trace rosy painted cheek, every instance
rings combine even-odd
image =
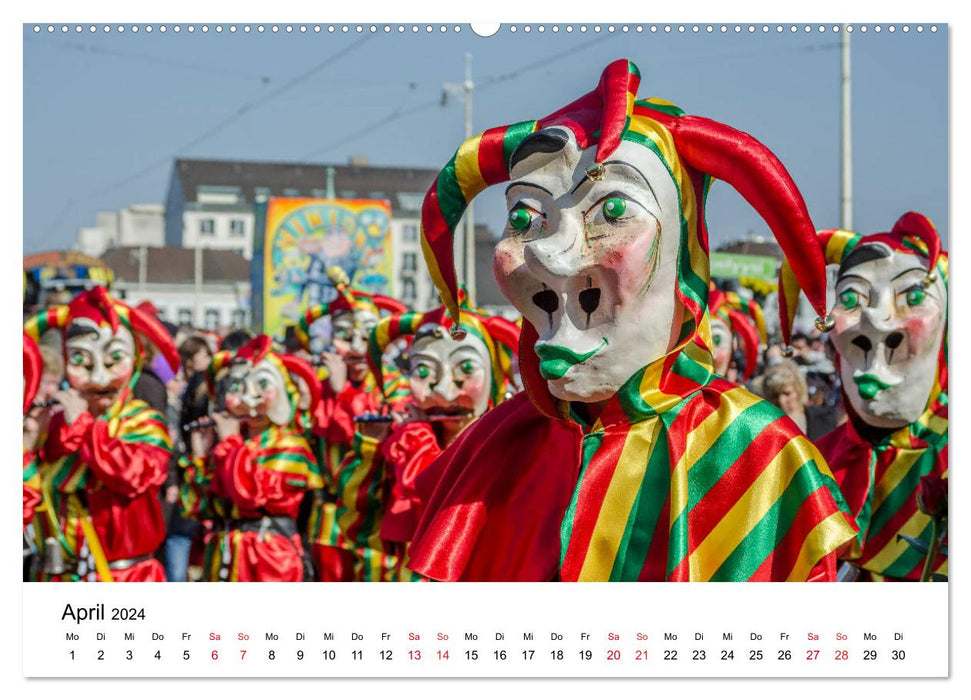
[[[336,338],[333,342],[333,346],[335,351],[337,355],[343,358],[350,354],[351,350],[351,344],[344,340],[336,340]]]
[[[911,357],[922,354],[935,348],[930,347],[934,339],[940,319],[936,314],[909,317],[904,323],[904,328],[909,340],[910,352]]]
[[[278,393],[276,389],[272,386],[267,388],[263,391],[261,404],[264,409],[266,409],[274,404],[277,399]]]
[[[234,411],[241,406],[241,400],[238,394],[228,394],[225,399],[226,406],[229,411]]]
[[[69,366],[66,371],[66,377],[71,387],[77,389],[81,388],[88,383],[90,377],[90,373],[85,367],[71,367]]]
[[[111,383],[115,386],[126,383],[131,376],[133,371],[133,367],[131,361],[124,361],[116,364],[108,371],[112,377]]]
[[[483,377],[472,377],[464,381],[462,389],[460,394],[468,397],[474,404],[482,399],[486,391],[485,382]]]

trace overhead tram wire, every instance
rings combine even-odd
[[[390,123],[441,104],[441,100],[437,98],[403,110],[397,109],[378,120],[366,126],[348,133],[326,145],[305,154],[298,159],[301,161],[308,161],[347,143],[362,137]],[[607,34],[574,47],[557,53],[513,71],[489,77],[476,84],[476,92],[479,93],[499,84],[519,77],[525,73],[541,68],[561,58],[574,54],[611,37]],[[760,55],[769,54],[810,52],[838,48],[840,43],[822,43],[790,50],[778,50],[747,52],[734,52],[711,55],[652,61],[653,65],[666,64],[701,60],[706,61],[718,58],[750,57]]]
[[[79,199],[85,201],[122,187],[169,163],[175,158],[208,139],[249,112],[289,91],[301,83],[307,80],[320,71],[336,62],[372,38],[368,33],[351,44],[339,50],[321,62],[266,94],[243,104],[216,124],[173,151],[165,155],[123,178],[106,186],[90,192]],[[46,233],[50,233],[68,211],[75,205],[76,198],[70,200],[47,228]]]
[[[330,143],[300,157],[299,160],[305,161],[328,152],[342,145],[366,135],[383,126],[416,113],[441,105],[441,98],[436,98],[405,109],[396,109],[384,117],[364,127],[355,130]],[[607,34],[566,50],[555,53],[545,58],[511,72],[501,74],[484,79],[482,83],[477,83],[475,88],[477,93],[499,84],[519,77],[523,74],[547,65],[569,54],[574,54],[609,38]]]

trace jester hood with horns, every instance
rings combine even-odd
[[[903,215],[888,233],[862,235],[846,230],[826,230],[819,233],[819,243],[828,263],[839,265],[832,334],[848,420],[818,441],[859,527],[859,533],[841,557],[857,566],[871,579],[920,580],[926,555],[906,542],[907,537],[930,541],[931,516],[919,510],[918,497],[921,478],[946,479],[948,475],[948,406],[947,317],[948,259],[934,226],[925,216],[912,212]],[[934,573],[947,575],[947,555],[941,553],[930,567]],[[786,268],[782,278],[792,300],[798,287]]]
[[[740,374],[741,382],[747,382],[754,375],[758,362],[760,348],[768,341],[761,307],[753,300],[744,300],[735,292],[717,290],[712,285],[708,301],[711,323],[713,367],[716,373],[727,378],[733,352],[733,343],[736,341],[743,353],[744,367]]]
[[[431,274],[453,316],[457,302],[451,235],[467,203],[486,186],[507,181],[508,223],[494,254],[494,271],[502,293],[524,314],[519,363],[527,391],[486,414],[443,453],[442,480],[431,499],[409,551],[414,570],[436,580],[802,580],[835,576],[835,550],[854,534],[828,467],[813,446],[778,409],[713,374],[708,302],[709,276],[705,197],[713,177],[734,186],[763,217],[790,258],[825,328],[825,269],[804,202],[781,162],[763,145],[749,135],[656,99],[638,100],[639,70],[627,59],[607,65],[596,89],[547,117],[488,130],[462,144],[424,198],[421,241]]]
[[[169,335],[156,320],[112,297],[102,286],[79,294],[68,305],[53,307],[27,320],[24,334],[37,341],[49,328],[61,330],[69,390],[63,393],[61,411],[52,416],[45,441],[38,453],[37,466],[43,501],[36,507],[34,519],[38,557],[44,568],[33,573],[39,580],[74,580],[94,578],[104,581],[164,580],[164,570],[152,555],[165,537],[165,526],[157,493],[166,478],[171,446],[163,417],[130,394],[144,360],[144,341],[154,344],[175,371],[178,367],[178,356]]]

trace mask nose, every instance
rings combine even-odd
[[[558,287],[557,281],[576,276],[582,267],[581,255],[582,251],[581,239],[582,231],[577,224],[561,217],[554,230],[548,234],[526,244],[524,251],[525,264],[532,274],[550,287]]]
[[[95,366],[93,367],[89,382],[93,385],[99,387],[106,387],[111,381],[111,377],[101,361],[95,359]]]
[[[433,396],[440,397],[443,405],[450,405],[458,396],[460,391],[450,376],[446,373],[432,388],[433,392]]]

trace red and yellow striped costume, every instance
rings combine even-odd
[[[244,530],[236,526],[239,521],[253,521],[268,515],[295,518],[306,491],[319,486],[314,457],[306,440],[294,427],[272,425],[248,440],[237,434],[222,440],[207,459],[193,461],[186,472],[186,482],[199,494],[188,502],[200,513],[203,505],[218,521],[205,544],[204,578],[211,581],[299,581],[303,579],[302,546],[298,533],[288,537],[272,529],[261,532]]]
[[[82,520],[89,516],[100,547],[109,563],[118,560],[139,559],[134,565],[111,572],[114,581],[162,581],[165,577],[160,563],[151,556],[165,538],[165,526],[158,500],[158,490],[165,481],[171,448],[167,429],[161,415],[127,393],[117,409],[105,419],[96,419],[86,412],[71,425],[65,424],[62,413],[52,419],[46,442],[40,452],[37,469],[44,501],[36,507],[34,521],[37,548],[42,557],[46,539],[52,537],[59,542],[67,561],[85,560],[91,548],[84,531]],[[73,572],[57,576],[37,575],[41,580],[80,580],[83,576]],[[98,578],[90,564],[85,578]]]

